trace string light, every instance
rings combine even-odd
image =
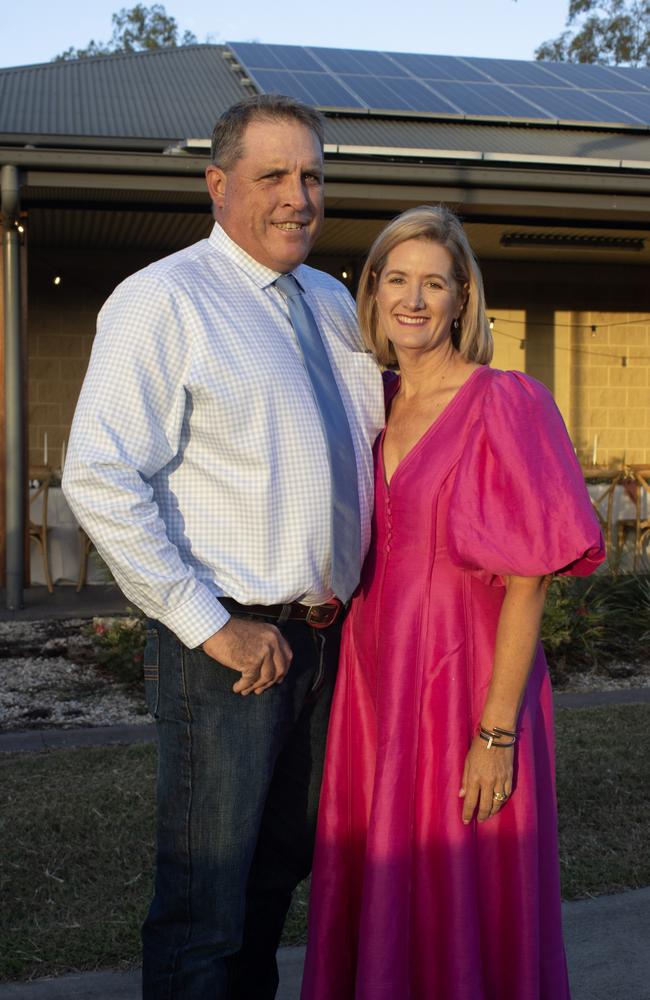
[[[616,354],[578,347],[566,347],[562,345],[555,345],[554,350],[559,350],[574,354],[584,354],[593,357],[602,357],[621,362],[623,367],[628,367],[629,362],[629,358]],[[498,329],[494,329],[494,333],[499,336],[518,341],[521,349],[525,349],[526,340],[517,335],[507,333]],[[650,356],[638,355],[634,355],[633,360],[650,362]]]
[[[61,282],[61,276],[57,275],[53,278],[53,285],[58,286],[60,286]]]
[[[595,324],[591,323],[567,323],[526,320],[526,325],[530,327],[537,327],[573,329],[589,329],[594,336],[598,330],[605,331],[616,327],[628,325],[639,325],[650,324],[650,316],[642,316],[635,319],[617,321],[612,323]],[[499,323],[521,324],[522,321],[499,316]],[[496,318],[492,317],[490,319],[491,328]]]

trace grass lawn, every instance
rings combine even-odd
[[[154,749],[151,745],[53,751],[0,757],[3,809],[0,831],[1,850],[0,895],[3,901],[0,928],[0,979],[10,980],[83,969],[127,966],[139,960],[139,929],[152,887]],[[561,857],[564,898],[575,898],[650,885],[650,801],[646,792],[650,779],[650,704],[560,711],[557,720],[558,793],[560,808]],[[284,942],[303,941],[308,891],[302,886],[296,895]]]

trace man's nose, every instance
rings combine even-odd
[[[291,205],[294,209],[303,210],[309,203],[306,186],[304,180],[301,175],[295,175],[291,174],[286,176],[285,191],[285,199],[287,204]]]

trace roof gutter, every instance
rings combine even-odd
[[[332,156],[373,158],[425,161],[468,161],[492,164],[508,164],[566,168],[646,171],[650,172],[650,161],[581,157],[570,157],[528,154],[418,148],[341,145],[326,144],[324,148],[325,156]]]
[[[492,167],[541,168],[545,170],[596,171],[650,173],[650,160],[633,160],[606,158],[568,157],[535,154],[422,148],[367,146],[325,144],[324,148],[326,170],[336,163],[349,163],[364,161],[364,178],[368,163],[388,162],[421,166],[452,162],[482,165]],[[24,168],[121,173],[160,174],[171,176],[204,174],[206,164],[205,154],[192,155],[190,150],[205,149],[209,144],[209,140],[187,140],[178,146],[163,153],[126,152],[91,150],[50,149],[6,146],[0,148],[0,163]]]

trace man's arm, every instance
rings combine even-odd
[[[165,623],[190,648],[198,645],[225,624],[230,617],[182,560],[168,537],[148,480],[177,456],[185,409],[185,384],[190,361],[190,350],[173,297],[152,277],[139,273],[118,287],[100,313],[92,355],[73,422],[62,488],[74,513],[109,566],[123,592],[147,614]]]
[[[243,675],[235,685],[237,692],[261,691],[283,677],[292,654],[277,629],[267,624],[233,620],[210,591],[182,560],[176,546],[170,541],[148,480],[177,457],[181,440],[192,346],[172,294],[152,276],[140,273],[120,285],[101,311],[91,360],[74,419],[63,481],[64,493],[76,517],[92,539],[125,595],[148,615],[168,626],[190,649],[204,643],[205,652]]]

